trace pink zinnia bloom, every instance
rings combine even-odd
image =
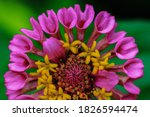
[[[34,30],[20,29],[27,36],[19,35],[15,35],[10,43],[9,48],[12,51],[10,55],[9,71],[4,75],[5,79],[6,92],[8,99],[19,100],[89,100],[95,98],[100,100],[117,99],[136,99],[140,92],[140,88],[134,84],[134,81],[142,77],[144,65],[140,59],[134,58],[138,52],[137,45],[136,45],[133,37],[125,37],[126,33],[125,31],[120,31],[116,32],[117,23],[115,20],[114,16],[112,16],[106,11],[100,11],[94,20],[94,8],[90,5],[86,5],[85,10],[82,12],[79,5],[75,5],[75,7],[63,8],[56,13],[52,10],[47,10],[47,16],[43,12],[38,18],[38,22],[33,18],[29,19]],[[87,44],[85,42],[85,30],[94,23],[94,28],[92,31]],[[118,65],[112,62],[114,57],[117,57],[122,60],[123,59],[128,60],[122,65]],[[116,42],[116,47],[106,51],[100,52],[106,49],[108,45],[115,44]],[[122,86],[128,93],[124,93],[117,89],[118,85]],[[74,39],[73,28],[77,30],[77,39]],[[105,37],[98,42],[95,41],[101,36],[102,33]],[[64,29],[58,27],[60,22],[64,28]],[[39,44],[32,43],[32,39]]]

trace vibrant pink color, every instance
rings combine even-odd
[[[6,94],[7,95],[9,100],[36,100],[37,98],[36,99],[37,94],[30,95],[24,94],[21,93],[21,90],[16,90],[18,91],[12,90],[7,89]]]
[[[123,67],[124,72],[131,78],[135,79],[138,78],[142,77],[144,73],[143,72],[144,66],[141,59],[137,58],[132,58],[134,59],[131,59],[126,62],[125,63]]]
[[[118,84],[119,80],[119,79],[118,75],[114,72],[110,72],[103,70],[101,71],[99,71],[98,74],[95,75],[95,84],[97,87],[104,88],[108,91],[110,91]]]
[[[103,50],[111,44],[113,44],[117,42],[123,38],[124,38],[124,37],[126,34],[126,32],[124,31],[115,32],[117,25],[117,24],[116,22],[112,30],[108,33],[106,35],[103,39],[98,42],[97,43],[96,49],[101,50],[99,51]]]
[[[76,25],[77,31],[77,39],[83,41],[84,41],[84,37],[85,33],[84,35],[86,29],[91,23],[93,21],[95,12],[94,11],[93,6],[87,4],[83,13],[79,5],[77,3],[74,8],[77,15],[77,21]]]
[[[45,37],[44,38],[44,34],[41,27],[37,21],[32,17],[31,19],[30,17],[30,21],[32,25],[33,29],[34,30],[22,29],[20,30],[29,37],[35,40],[39,41],[43,41]]]
[[[33,48],[33,44],[31,40],[30,39],[23,35],[17,34],[17,36],[16,34],[10,42],[9,49],[12,51],[21,52],[25,53],[23,52],[28,52],[32,51]]]
[[[64,58],[65,56],[65,50],[62,45],[62,43],[57,39],[52,37],[48,39],[45,39],[47,40],[43,42],[43,49],[45,56],[47,54],[49,56],[50,60],[55,61],[53,62],[57,62],[61,59],[59,58]]]
[[[20,73],[11,71],[7,71],[9,72],[6,72],[4,76],[5,80],[5,85],[7,89],[12,90],[18,90],[22,89],[25,85],[26,84],[27,74],[24,72]]]
[[[9,100],[15,100],[15,98],[19,95],[21,95],[21,90],[11,90],[7,89],[6,91],[6,95],[7,95]]]
[[[117,57],[121,59],[130,59],[135,57],[138,52],[138,49],[136,43],[135,45],[135,41],[133,37],[126,37],[122,39],[118,41],[118,42],[115,47],[114,51],[115,51]]]
[[[124,96],[119,99],[124,100],[136,100],[137,99],[137,95],[131,94],[125,94]]]
[[[77,16],[76,13],[72,7],[68,8],[67,10],[67,8],[63,8],[58,11],[57,15],[60,22],[64,27],[68,29],[72,29],[76,24],[77,20]]]
[[[124,87],[129,93],[134,94],[139,94],[140,93],[140,89],[136,86],[133,84],[133,80],[128,80],[128,81],[124,83]]]
[[[77,22],[76,27],[80,29],[86,29],[91,23],[93,21],[95,12],[94,11],[93,6],[87,4],[85,9],[84,12],[82,12],[80,7],[77,3],[74,8],[77,15]]]
[[[114,27],[115,23],[115,19],[113,15],[112,17],[108,12],[104,11],[100,11],[102,12],[99,12],[95,19],[94,24],[95,28],[94,26],[94,32],[93,30],[92,34],[89,39],[87,44],[89,48],[90,46],[91,48],[91,46],[94,40],[95,42],[96,38],[97,40],[98,38],[101,34],[106,34],[110,32]],[[100,46],[101,46],[100,42],[99,45]],[[98,46],[97,48],[99,48]]]
[[[9,71],[5,72],[4,78],[6,89],[6,94],[8,97],[8,99],[15,100],[33,100],[40,99],[39,96],[42,96],[44,92],[44,89],[36,90],[39,83],[39,78],[43,74],[45,76],[42,72],[39,71],[35,63],[39,58],[36,59],[36,61],[30,59],[30,53],[45,58],[46,54],[51,63],[57,63],[59,68],[61,69],[57,69],[59,77],[57,78],[57,74],[53,73],[51,74],[53,78],[53,83],[57,88],[62,87],[64,92],[69,94],[71,97],[71,99],[75,99],[74,94],[79,91],[83,93],[79,97],[79,99],[92,99],[90,91],[91,89],[100,88],[100,89],[104,88],[108,91],[112,92],[112,99],[118,99],[127,100],[136,99],[138,94],[140,93],[140,88],[135,85],[134,82],[137,79],[143,76],[143,70],[144,66],[141,59],[134,58],[138,52],[137,46],[133,37],[125,37],[126,33],[125,31],[114,32],[116,31],[117,24],[114,17],[109,13],[105,11],[100,11],[93,22],[95,13],[93,7],[93,6],[87,4],[83,12],[80,7],[77,3],[74,7],[64,8],[60,9],[57,14],[53,10],[49,10],[45,13],[39,14],[38,21],[31,17],[30,22],[32,26],[32,30],[24,29],[20,30],[26,35],[16,34],[10,42],[9,48],[11,51],[10,58]],[[64,35],[60,33],[59,22],[64,29],[63,33],[67,34],[70,44],[75,40],[79,40],[84,43],[87,39],[85,39],[85,32],[92,22],[94,23],[94,28],[91,35],[86,43],[89,49],[93,45],[94,40],[97,42],[95,50],[102,52],[101,58],[106,59],[100,63],[105,65],[105,64],[113,62],[108,60],[114,57],[127,60],[123,65],[117,65],[100,70],[96,74],[92,74],[94,58],[88,65],[84,65],[84,60],[90,56],[83,56],[83,58],[78,58],[78,55],[72,55],[72,50],[66,51],[66,50],[62,43]],[[25,72],[33,68],[37,68],[35,72],[40,72],[38,76],[30,75]],[[42,48],[36,48],[33,44],[32,39],[37,41],[41,44]],[[86,48],[82,46],[77,46],[75,41],[74,46],[80,49],[80,53]],[[107,50],[109,45],[117,43],[114,49]],[[126,93],[116,86],[120,85],[125,91],[126,89]],[[74,28],[76,28],[76,38],[74,38]],[[100,36],[104,36],[99,42]],[[94,52],[91,56],[97,56]],[[106,56],[109,52],[111,55]]]
[[[18,96],[14,99],[17,100],[36,100],[36,99],[33,95],[29,95],[26,94]]]
[[[96,29],[98,33],[103,34],[109,33],[113,28],[115,24],[115,20],[114,16],[111,16],[108,12],[104,11],[100,11],[102,12],[99,12],[95,19],[94,24]]]
[[[137,95],[128,93],[129,94],[125,94],[120,91],[119,90],[114,88],[112,91],[113,93],[113,98],[119,100],[135,100],[137,97]]]
[[[45,15],[45,13],[41,14],[38,18],[38,19],[43,30],[47,33],[53,35],[57,33],[58,31],[58,20],[56,15],[54,11],[52,10],[48,10],[47,12],[48,16]]]
[[[127,33],[123,31],[115,32],[117,25],[117,24],[116,22],[112,30],[107,34],[105,39],[106,39],[108,44],[113,44],[117,42],[123,38],[126,34]]]
[[[20,72],[24,71],[30,67],[31,61],[27,55],[23,53],[13,52],[10,54],[10,62],[12,62],[8,65],[10,70],[18,72]]]
[[[66,75],[64,80],[67,80],[65,82],[69,83],[67,84],[71,84],[75,86],[77,85],[75,84],[80,84],[81,85],[86,84],[81,82],[85,82],[83,80],[84,76],[88,75],[87,74],[86,69],[81,65],[79,65],[75,62],[73,62],[69,64],[66,68],[65,70],[64,68],[64,71],[65,75]]]

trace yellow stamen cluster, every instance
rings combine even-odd
[[[47,87],[49,84],[52,84],[52,74],[51,76],[47,70],[45,70],[41,73],[43,74],[39,77],[38,78],[38,83],[37,90]]]
[[[105,88],[99,89],[101,88],[97,88],[93,91],[93,95],[96,97],[97,97],[98,100],[110,100],[111,98],[110,97],[112,96],[112,92],[106,92]]]
[[[44,95],[39,97],[40,99],[45,100],[67,100],[71,99],[71,96],[63,92],[63,90],[60,86],[58,90],[57,90],[55,85],[51,84],[49,84],[49,86],[44,89]]]
[[[74,41],[70,44],[68,35],[67,34],[66,32],[65,35],[64,34],[66,41],[67,42],[61,41],[63,44],[63,48],[64,46],[67,50],[71,50],[72,53],[77,54],[78,52],[79,46],[81,43],[81,41],[80,40],[76,40]]]
[[[84,43],[81,44],[81,45],[84,50],[84,52],[81,52],[79,55],[79,57],[86,57],[85,63],[88,64],[90,63],[92,57],[98,57],[96,52],[95,51],[96,45],[96,41],[94,41],[91,48],[90,48]]]
[[[37,73],[41,73],[46,70],[49,71],[56,72],[55,67],[56,69],[58,65],[54,63],[51,63],[49,60],[48,56],[47,54],[44,58],[44,60],[45,62],[38,61],[34,63],[36,64],[38,68]]]
[[[97,57],[93,58],[95,57],[91,58],[91,60],[93,63],[94,68],[93,69],[92,73],[95,74],[96,74],[98,70],[102,70],[113,67],[115,64],[114,63],[110,63],[108,62],[109,58],[111,55],[111,53],[108,53],[102,57],[100,57],[100,54],[98,50],[95,50],[95,52],[97,55]]]
[[[55,85],[53,84],[52,79],[52,75],[49,74],[52,72],[56,72],[56,70],[54,69],[56,69],[58,65],[54,63],[51,63],[49,60],[47,54],[44,58],[44,62],[38,61],[34,63],[38,66],[36,67],[38,67],[37,72],[33,72],[29,74],[32,76],[38,76],[38,80],[37,85],[38,83],[37,88],[37,90],[44,89],[44,95],[39,97],[41,98],[39,99],[52,100],[62,100],[71,99],[71,96],[67,94],[64,93],[62,88],[60,87],[59,86],[58,91]]]

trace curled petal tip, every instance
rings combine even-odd
[[[138,52],[139,52],[136,43],[135,45],[135,41],[133,37],[126,37],[118,41],[115,47],[115,49],[114,49],[116,54],[118,58],[123,59],[130,59],[135,57]]]
[[[68,29],[72,29],[76,24],[77,20],[77,16],[76,13],[72,7],[67,8],[69,9],[65,8],[63,8],[58,11],[57,15],[60,22],[64,27]]]
[[[48,16],[47,17],[44,13],[39,16],[38,19],[42,28],[46,33],[54,35],[55,34],[58,32],[58,21],[57,16],[53,10],[48,10],[47,12]]]
[[[96,30],[101,34],[105,34],[110,32],[113,28],[115,24],[115,20],[114,16],[111,16],[108,12],[104,11],[103,11],[99,12],[99,13],[96,17],[94,23]]]
[[[125,63],[123,69],[126,74],[131,78],[136,79],[142,77],[144,73],[143,68],[144,70],[144,66],[141,59],[137,58],[133,58],[135,59],[130,59],[126,62]]]

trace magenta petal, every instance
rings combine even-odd
[[[34,95],[33,93],[33,95],[29,95],[25,94],[22,95],[21,90],[16,90],[18,91],[12,90],[7,89],[6,95],[7,95],[9,100],[35,100],[36,99]]]
[[[57,33],[58,31],[58,20],[56,15],[54,11],[52,10],[48,10],[47,12],[48,16],[47,17],[44,13],[39,16],[38,19],[42,28],[46,33],[51,34],[52,34],[52,35]]]
[[[130,59],[135,57],[138,52],[138,49],[136,43],[135,45],[135,41],[133,37],[126,37],[124,38],[119,41],[118,42],[115,47],[115,51],[118,58],[123,59]]]
[[[84,12],[82,12],[80,7],[77,3],[74,8],[77,15],[77,22],[76,27],[80,29],[86,29],[91,23],[93,21],[95,12],[94,11],[93,6],[87,4]]]
[[[8,65],[10,70],[13,71],[21,72],[24,71],[30,67],[30,64],[31,62],[27,55],[23,53],[13,52],[10,54],[10,62],[13,62]]]
[[[111,16],[108,12],[104,11],[100,11],[102,12],[99,12],[95,19],[94,24],[97,31],[101,34],[105,34],[110,32],[113,28],[115,24],[115,20],[114,16]]]
[[[10,43],[9,48],[11,51],[22,52],[28,52],[32,50],[33,48],[33,44],[31,40],[25,36],[18,34],[14,36]]]
[[[21,33],[22,32],[28,36],[29,37],[35,40],[40,41],[44,40],[44,34],[41,27],[37,21],[32,17],[31,19],[30,17],[30,21],[32,25],[33,29],[33,31],[31,30],[25,29],[21,29]]]
[[[11,71],[7,71],[9,72],[6,72],[4,76],[5,80],[5,85],[7,89],[12,90],[18,90],[22,89],[25,85],[27,77],[27,74],[24,72],[20,73]]]
[[[58,11],[57,15],[60,22],[64,27],[68,29],[72,29],[76,24],[77,20],[77,16],[76,13],[72,7],[68,8],[67,10],[67,8],[63,8]]]
[[[43,49],[45,56],[47,54],[49,56],[50,60],[55,61],[53,62],[57,62],[61,59],[59,58],[64,58],[65,56],[65,50],[62,45],[62,43],[57,39],[52,37],[48,39],[45,39],[47,40],[43,42]]]
[[[130,77],[134,79],[142,77],[144,73],[143,72],[144,66],[141,59],[137,58],[133,58],[135,59],[131,59],[127,61],[124,65],[123,69],[126,74]]]
[[[119,77],[118,76],[115,72],[110,72],[106,71],[102,70],[104,71],[99,71],[97,75],[95,77],[95,84],[97,87],[104,88],[108,91],[110,91],[117,85],[119,81]]]
[[[21,94],[21,90],[11,90],[7,89],[6,91],[6,95],[7,95],[9,100],[15,100],[15,98]]]
[[[127,81],[124,85],[124,87],[129,93],[134,94],[139,94],[140,93],[140,89],[136,86],[135,86],[131,80]]]
[[[26,94],[18,96],[14,99],[19,100],[35,100],[35,97],[32,95],[27,95]]]
[[[109,42],[109,44],[112,44],[117,42],[123,38],[126,34],[126,32],[122,31],[118,31],[120,32],[117,32],[113,34],[112,34],[110,38],[108,36]]]
[[[117,24],[116,22],[112,30],[106,35],[106,39],[109,44],[113,44],[117,42],[123,38],[126,34],[127,33],[123,31],[117,32],[115,32],[117,25]]]
[[[131,94],[126,94],[120,99],[123,100],[136,100],[137,99],[137,95]]]

